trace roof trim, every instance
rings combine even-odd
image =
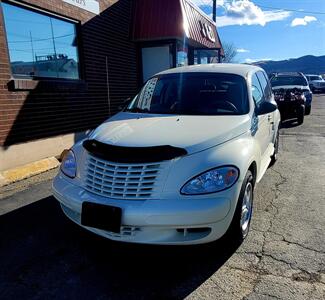
[[[187,39],[189,44],[198,45],[204,48],[217,49],[221,49],[221,55],[223,55],[223,48],[217,31],[216,24],[204,12],[191,2],[188,0],[136,0],[134,7],[134,23],[132,37],[134,41],[143,41],[164,40],[174,36],[177,39]]]

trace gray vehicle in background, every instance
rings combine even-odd
[[[309,86],[312,91],[313,92],[317,92],[317,91],[321,92],[325,92],[325,81],[322,77],[321,75],[315,75],[307,74],[309,75],[305,75],[308,81]]]

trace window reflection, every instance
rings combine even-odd
[[[77,46],[76,25],[73,23],[65,21],[6,3],[2,3],[7,36],[7,40],[9,51],[12,72],[15,77],[43,77],[79,79],[79,66]]]
[[[249,104],[247,98],[247,92],[245,80],[240,75],[227,74],[217,73],[219,74],[183,73],[178,74],[167,74],[149,79],[142,89],[137,99],[131,103],[127,109],[128,112],[159,114],[201,115],[229,115],[247,114],[249,109]]]
[[[187,66],[188,64],[188,48],[185,46],[178,43],[177,46],[177,67]]]

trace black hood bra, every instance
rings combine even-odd
[[[93,139],[89,140],[86,140],[83,142],[83,146],[88,152],[97,157],[108,161],[120,163],[145,163],[158,162],[172,159],[178,157],[186,155],[187,153],[186,149],[166,145],[147,147],[129,147],[117,146],[104,143],[103,143]]]

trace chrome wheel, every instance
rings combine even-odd
[[[253,186],[251,182],[247,182],[245,189],[244,197],[243,197],[241,213],[240,224],[243,237],[244,239],[248,233],[249,226],[251,218],[252,212],[253,189]]]

